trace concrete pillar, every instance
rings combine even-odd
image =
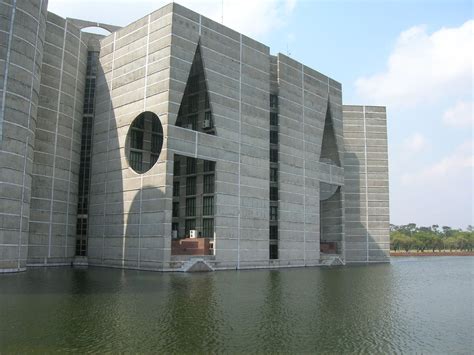
[[[30,210],[31,178],[37,109],[40,81],[47,6],[47,0],[29,1],[3,0],[0,4],[0,15],[2,19],[0,25],[0,171],[0,272],[12,272],[25,270],[28,250],[28,234]]]

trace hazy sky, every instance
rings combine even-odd
[[[473,149],[473,72],[474,24],[472,2],[459,0],[379,1],[256,0],[184,0],[179,3],[218,21],[234,29],[269,45],[272,53],[283,52],[342,83],[344,104],[386,105],[388,114],[390,177],[391,221],[397,225],[412,222],[422,225],[438,224],[464,228],[473,223]],[[49,0],[49,10],[65,17],[72,17],[124,26],[170,2],[161,0]]]

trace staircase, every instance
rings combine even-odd
[[[88,265],[88,260],[87,256],[75,256],[72,265],[75,267],[87,267]]]
[[[345,265],[345,263],[341,258],[339,255],[329,254],[321,254],[320,259],[320,265],[329,267],[330,266],[338,266]]]
[[[179,271],[184,272],[207,272],[214,271],[213,267],[203,258],[192,258],[183,263],[183,264],[179,270]]]

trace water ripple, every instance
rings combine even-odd
[[[0,352],[32,352],[113,353],[120,352],[157,353],[324,353],[331,354],[470,353],[473,347],[472,258],[448,258],[398,259],[391,264],[327,269],[308,268],[304,269],[222,272],[196,275],[151,273],[91,268],[87,270],[64,269],[30,270],[26,273],[0,278]]]

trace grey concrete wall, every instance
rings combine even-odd
[[[345,203],[346,223],[346,262],[380,262],[387,261],[389,256],[389,205],[387,132],[385,107],[365,106],[353,106],[345,105],[343,109],[344,120],[345,162],[345,182],[346,196]]]
[[[171,246],[173,166],[175,154],[216,162],[214,228],[216,237],[214,266],[218,268],[317,265],[320,259],[320,229],[339,243],[340,252],[350,262],[386,261],[389,249],[388,170],[385,108],[369,106],[346,106],[343,114],[341,84],[284,55],[270,56],[268,47],[176,4],[170,4],[123,28],[101,26],[117,31],[97,42],[97,38],[81,33],[80,28],[94,23],[74,19],[66,20],[45,11],[47,0],[18,2],[0,0],[0,109],[1,146],[0,225],[0,270],[20,270],[31,264],[68,264],[74,256],[81,124],[87,53],[87,46],[100,51],[100,67],[97,78],[92,160],[88,255],[90,264],[131,268],[162,270],[175,266]],[[195,53],[199,45],[216,136],[176,126],[176,120]],[[143,111],[150,111],[159,116],[165,138],[158,162],[145,174],[138,174],[130,168],[126,154],[126,138],[132,121]],[[279,204],[279,260],[269,260],[269,171],[270,93],[278,93]],[[327,200],[320,188],[321,182],[338,188],[336,194]],[[328,121],[333,132],[323,130]]]
[[[269,262],[269,119],[270,63],[269,48],[257,42],[176,4],[171,4],[113,34],[102,41],[101,62],[103,73],[98,80],[96,122],[95,127],[89,246],[89,259],[91,263],[119,266],[160,269],[170,266],[170,252],[173,168],[174,154],[216,161],[215,203],[216,267],[250,267],[276,265],[311,265],[319,263],[319,180],[343,185],[343,168],[319,162],[326,109],[331,110],[337,144],[341,157],[343,152],[342,129],[341,88],[339,83],[280,54],[274,64],[278,67],[281,102],[280,132],[282,175],[280,210],[280,260]],[[164,129],[165,142],[157,165],[141,176],[131,171],[125,158],[124,141],[133,118],[145,110],[150,110],[159,116]],[[216,132],[215,136],[175,126],[178,113],[195,53],[199,44]],[[144,211],[145,201],[150,211]]]
[[[270,61],[269,48],[198,14],[175,4],[173,17],[172,58],[172,68],[170,81],[169,148],[170,152],[216,161],[215,203],[216,267],[232,267],[267,266],[269,242],[268,233],[269,199],[269,71]],[[199,40],[210,99],[210,104],[216,128],[216,136],[211,136],[171,126],[174,122],[197,44]]]
[[[163,126],[164,135],[168,135],[168,101],[170,81],[171,12],[172,6],[168,5],[112,34],[101,41],[100,56],[100,68],[97,78],[93,144],[91,190],[89,213],[88,259],[90,264],[145,269],[162,269],[170,255],[172,175],[167,189],[166,165],[168,158],[166,139],[156,164],[144,174],[138,174],[131,169],[125,156],[125,146],[127,134],[132,121],[143,111],[153,111],[159,118]]]
[[[280,129],[279,134],[280,150],[279,155],[280,183],[280,265],[313,265],[319,263],[320,233],[320,206],[319,185],[320,181],[342,185],[342,168],[319,162],[326,111],[330,109],[338,150],[341,157],[343,152],[342,111],[342,97],[340,84],[329,78],[283,55],[278,54]],[[343,189],[340,196],[343,200]]]
[[[41,81],[39,93],[38,113],[32,179],[31,209],[28,260],[28,264],[60,264],[69,263],[75,252],[75,243],[79,161],[81,145],[81,130],[84,88],[87,53],[87,44],[83,41],[80,30],[66,20],[48,11],[47,18]]]
[[[39,1],[15,1],[0,1],[0,182],[0,272],[25,270],[28,248],[28,232],[30,212],[31,178],[37,109],[45,27],[47,0]]]

